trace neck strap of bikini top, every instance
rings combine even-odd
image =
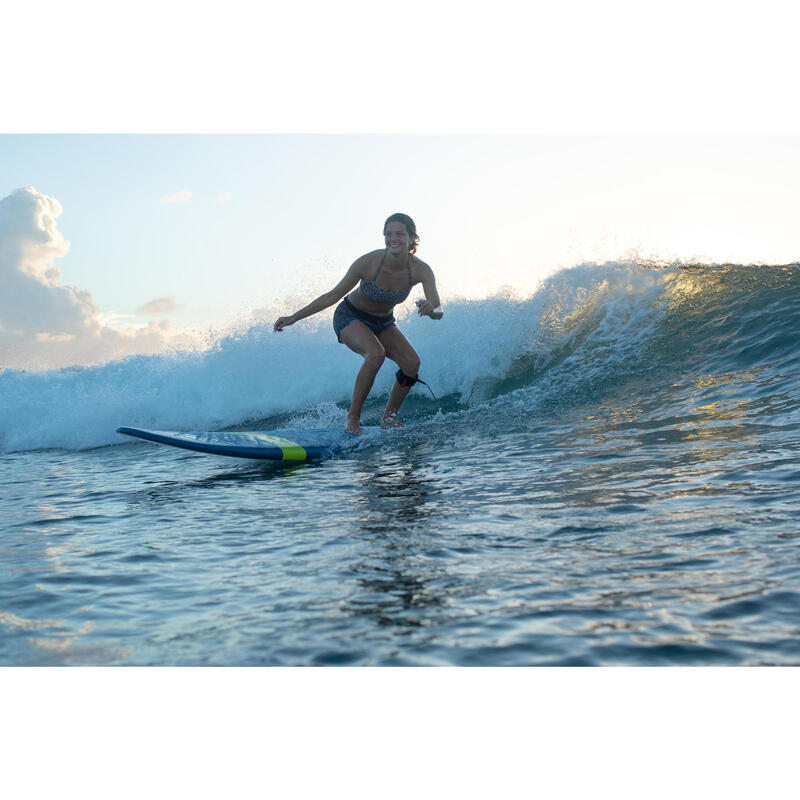
[[[386,248],[378,268],[371,282],[371,283],[375,284],[378,276],[385,261],[386,255],[388,251],[388,248]],[[410,260],[411,254],[409,251],[407,259],[407,267],[409,279],[409,286],[411,286],[411,281]]]

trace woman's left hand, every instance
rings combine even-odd
[[[436,312],[432,303],[426,299],[418,299],[416,303],[418,310],[418,314],[422,316],[428,316],[434,319],[439,319],[443,316],[442,312]]]

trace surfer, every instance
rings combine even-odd
[[[418,382],[419,356],[397,327],[393,313],[394,306],[405,301],[414,285],[421,282],[425,298],[416,301],[418,314],[437,320],[442,318],[443,312],[432,269],[416,256],[419,239],[414,221],[407,214],[397,213],[389,216],[384,225],[385,249],[372,251],[358,258],[335,287],[292,315],[278,318],[273,329],[278,332],[300,320],[313,315],[341,300],[334,313],[333,326],[338,340],[363,357],[364,361],[357,375],[345,431],[358,434],[362,433],[360,422],[361,411],[378,372],[387,356],[399,367],[381,422],[381,427],[399,427],[398,410],[412,386]]]

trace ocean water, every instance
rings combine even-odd
[[[222,339],[208,352],[135,357],[100,366],[44,372],[0,371],[0,663],[10,665],[800,665],[800,266],[737,265],[649,268],[630,263],[585,264],[556,272],[529,298],[502,296],[449,303],[441,323],[408,315],[399,324],[422,356],[421,374],[439,398],[416,386],[405,408],[405,429],[368,434],[348,451],[317,464],[281,466],[203,455],[128,439],[114,432],[119,424],[173,430],[245,430],[342,426],[359,359],[335,341],[328,317],[311,319],[276,336],[266,322]],[[364,423],[376,424],[394,376],[387,361],[365,409]]]

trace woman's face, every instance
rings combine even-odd
[[[402,222],[393,221],[387,224],[384,232],[386,247],[393,255],[399,255],[409,252],[411,241],[405,226]]]

